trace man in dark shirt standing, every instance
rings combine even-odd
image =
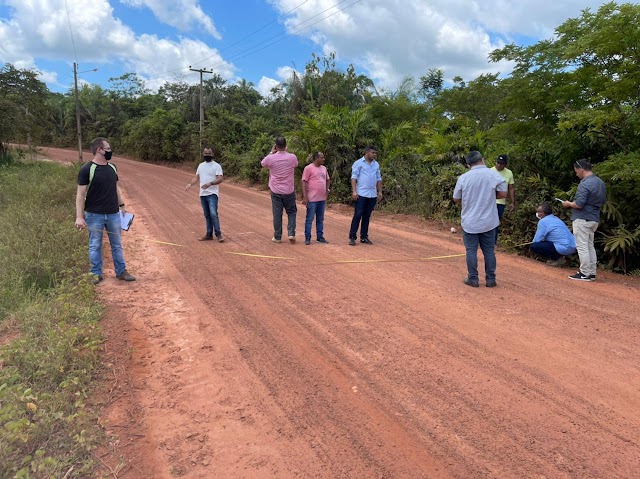
[[[91,143],[91,150],[94,157],[91,161],[82,166],[78,174],[76,204],[76,215],[75,226],[80,230],[87,228],[89,235],[89,255],[93,284],[97,284],[103,279],[102,272],[102,250],[103,230],[107,230],[116,276],[119,280],[134,281],[134,277],[127,272],[123,252],[121,237],[121,216],[119,209],[126,213],[117,184],[118,178],[115,166],[109,163],[112,153],[109,143],[105,138],[96,138]]]
[[[585,281],[594,281],[596,277],[597,258],[594,243],[594,238],[599,222],[601,209],[606,201],[606,187],[603,181],[592,172],[591,163],[585,159],[580,159],[574,163],[574,171],[580,180],[574,201],[565,201],[561,204],[567,208],[572,208],[572,219],[573,233],[576,239],[576,247],[580,261],[580,270],[575,274],[568,277],[571,279]]]

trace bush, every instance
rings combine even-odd
[[[85,404],[92,378],[99,361],[100,332],[98,324],[100,309],[95,303],[93,289],[87,280],[86,238],[73,229],[76,168],[67,168],[52,164],[37,163],[23,164],[17,162],[0,170],[0,181],[3,207],[0,211],[0,273],[0,336],[15,338],[0,347],[0,477],[32,478],[67,477],[88,477],[94,465],[90,453],[96,443],[99,431],[92,413]]]

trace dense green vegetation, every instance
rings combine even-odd
[[[76,169],[47,163],[15,162],[6,156],[0,163],[0,247],[0,478],[14,478],[88,477],[93,466],[91,453],[99,434],[95,419],[86,405],[88,386],[98,365],[100,338],[99,324],[100,310],[96,305],[93,290],[86,277],[86,235],[79,234],[73,229]]]
[[[277,134],[286,134],[292,151],[304,159],[316,148],[325,151],[337,201],[348,201],[350,166],[369,142],[379,146],[385,186],[384,208],[438,218],[457,219],[458,211],[449,199],[457,176],[464,171],[459,161],[469,150],[478,149],[491,165],[498,154],[507,153],[517,181],[517,212],[504,215],[502,241],[515,245],[531,239],[535,228],[534,213],[537,202],[555,197],[570,198],[577,184],[572,167],[576,159],[589,158],[608,187],[609,199],[597,238],[600,258],[616,271],[630,271],[640,267],[640,210],[634,206],[640,192],[640,27],[640,5],[608,3],[594,12],[588,10],[558,27],[554,38],[529,46],[509,45],[491,54],[490,61],[512,61],[513,72],[468,79],[455,78],[452,87],[444,88],[445,72],[431,68],[419,79],[407,78],[396,91],[378,91],[372,81],[350,67],[345,71],[338,70],[333,56],[313,56],[304,70],[263,98],[249,82],[230,84],[216,75],[205,80],[205,142],[220,148],[225,174],[262,183],[266,179],[258,164]],[[116,151],[129,153],[146,161],[193,162],[200,156],[198,87],[181,82],[166,83],[155,93],[149,91],[135,73],[112,79],[109,89],[84,84],[80,92],[81,119],[86,147],[93,136],[107,136]],[[26,141],[27,133],[40,144],[71,146],[75,144],[75,116],[73,94],[52,94],[29,72],[6,65],[0,73],[0,104],[5,115],[0,120],[0,141]]]

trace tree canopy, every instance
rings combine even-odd
[[[552,38],[530,45],[508,45],[491,53],[489,60],[513,62],[513,71],[507,74],[486,74],[467,80],[458,77],[447,83],[446,72],[434,66],[417,80],[408,76],[395,91],[379,91],[368,77],[358,74],[352,65],[344,71],[337,68],[335,55],[313,55],[301,74],[295,73],[264,98],[249,81],[230,83],[215,74],[204,81],[205,142],[220,149],[225,173],[256,181],[266,181],[258,163],[279,133],[288,136],[291,149],[303,160],[314,150],[324,150],[337,201],[349,201],[349,167],[362,153],[362,148],[371,143],[378,145],[386,190],[385,208],[439,218],[455,219],[459,212],[449,199],[457,176],[464,171],[460,159],[472,148],[482,152],[490,165],[499,154],[507,153],[516,178],[518,210],[503,219],[504,241],[519,244],[532,237],[535,226],[530,219],[538,203],[556,197],[570,198],[577,184],[572,167],[576,159],[587,158],[594,164],[594,170],[606,182],[609,196],[597,244],[611,268],[626,271],[640,268],[640,211],[634,205],[640,194],[640,4],[610,2],[593,11],[588,8],[559,26]],[[116,150],[132,154],[145,161],[192,162],[199,158],[199,86],[169,81],[152,93],[139,76],[130,73],[111,79],[109,88],[86,84],[80,91],[80,113],[85,145],[95,136],[107,136]],[[62,95],[50,93],[34,72],[7,65],[0,71],[0,141],[24,142],[28,136],[41,143],[73,147],[75,139],[75,112],[72,91]]]

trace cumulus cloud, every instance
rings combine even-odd
[[[267,76],[262,76],[258,83],[256,89],[263,97],[267,97],[271,96],[271,90],[279,85],[281,82],[272,78],[266,77]]]
[[[156,35],[137,35],[127,26],[114,16],[108,0],[67,0],[67,8],[63,0],[4,0],[14,9],[12,18],[5,21],[0,20],[0,61],[13,63],[18,68],[35,68],[35,58],[51,60],[66,60],[70,62],[77,57],[80,64],[107,65],[112,62],[120,64],[142,76],[151,88],[159,87],[164,81],[177,79],[196,80],[196,74],[189,71],[189,65],[206,57],[206,66],[226,79],[233,78],[236,67],[224,60],[218,52],[201,41],[184,38],[173,40],[161,38]]]
[[[355,64],[383,87],[397,86],[406,75],[421,76],[431,68],[443,68],[447,80],[456,76],[471,79],[482,73],[511,71],[508,64],[492,64],[488,62],[488,53],[518,38],[528,38],[532,41],[550,37],[556,27],[570,17],[578,16],[584,7],[598,8],[601,0],[521,0],[517,2],[509,0],[368,0],[356,3],[344,2],[331,9],[337,2],[333,0],[310,0],[297,8],[300,0],[269,0],[281,14],[294,10],[284,21],[289,32],[308,38],[321,48],[324,53],[335,51],[338,58]],[[325,13],[311,20],[313,16],[327,9]]]
[[[300,75],[300,73],[292,67],[288,66],[281,66],[283,67],[279,67],[276,71],[277,76],[283,81],[287,81],[288,80],[295,74]]]
[[[271,78],[263,75],[258,84],[257,89],[260,94],[265,97],[271,96],[271,89],[278,86],[282,83],[287,81],[295,74],[300,75],[300,73],[292,67],[288,66],[281,66],[276,70],[276,74],[279,80]]]
[[[204,13],[197,0],[121,0],[122,3],[128,5],[139,8],[146,7],[150,9],[158,20],[164,23],[184,31],[188,31],[197,26],[202,28],[217,39],[221,39],[221,36],[215,26],[212,19]]]

